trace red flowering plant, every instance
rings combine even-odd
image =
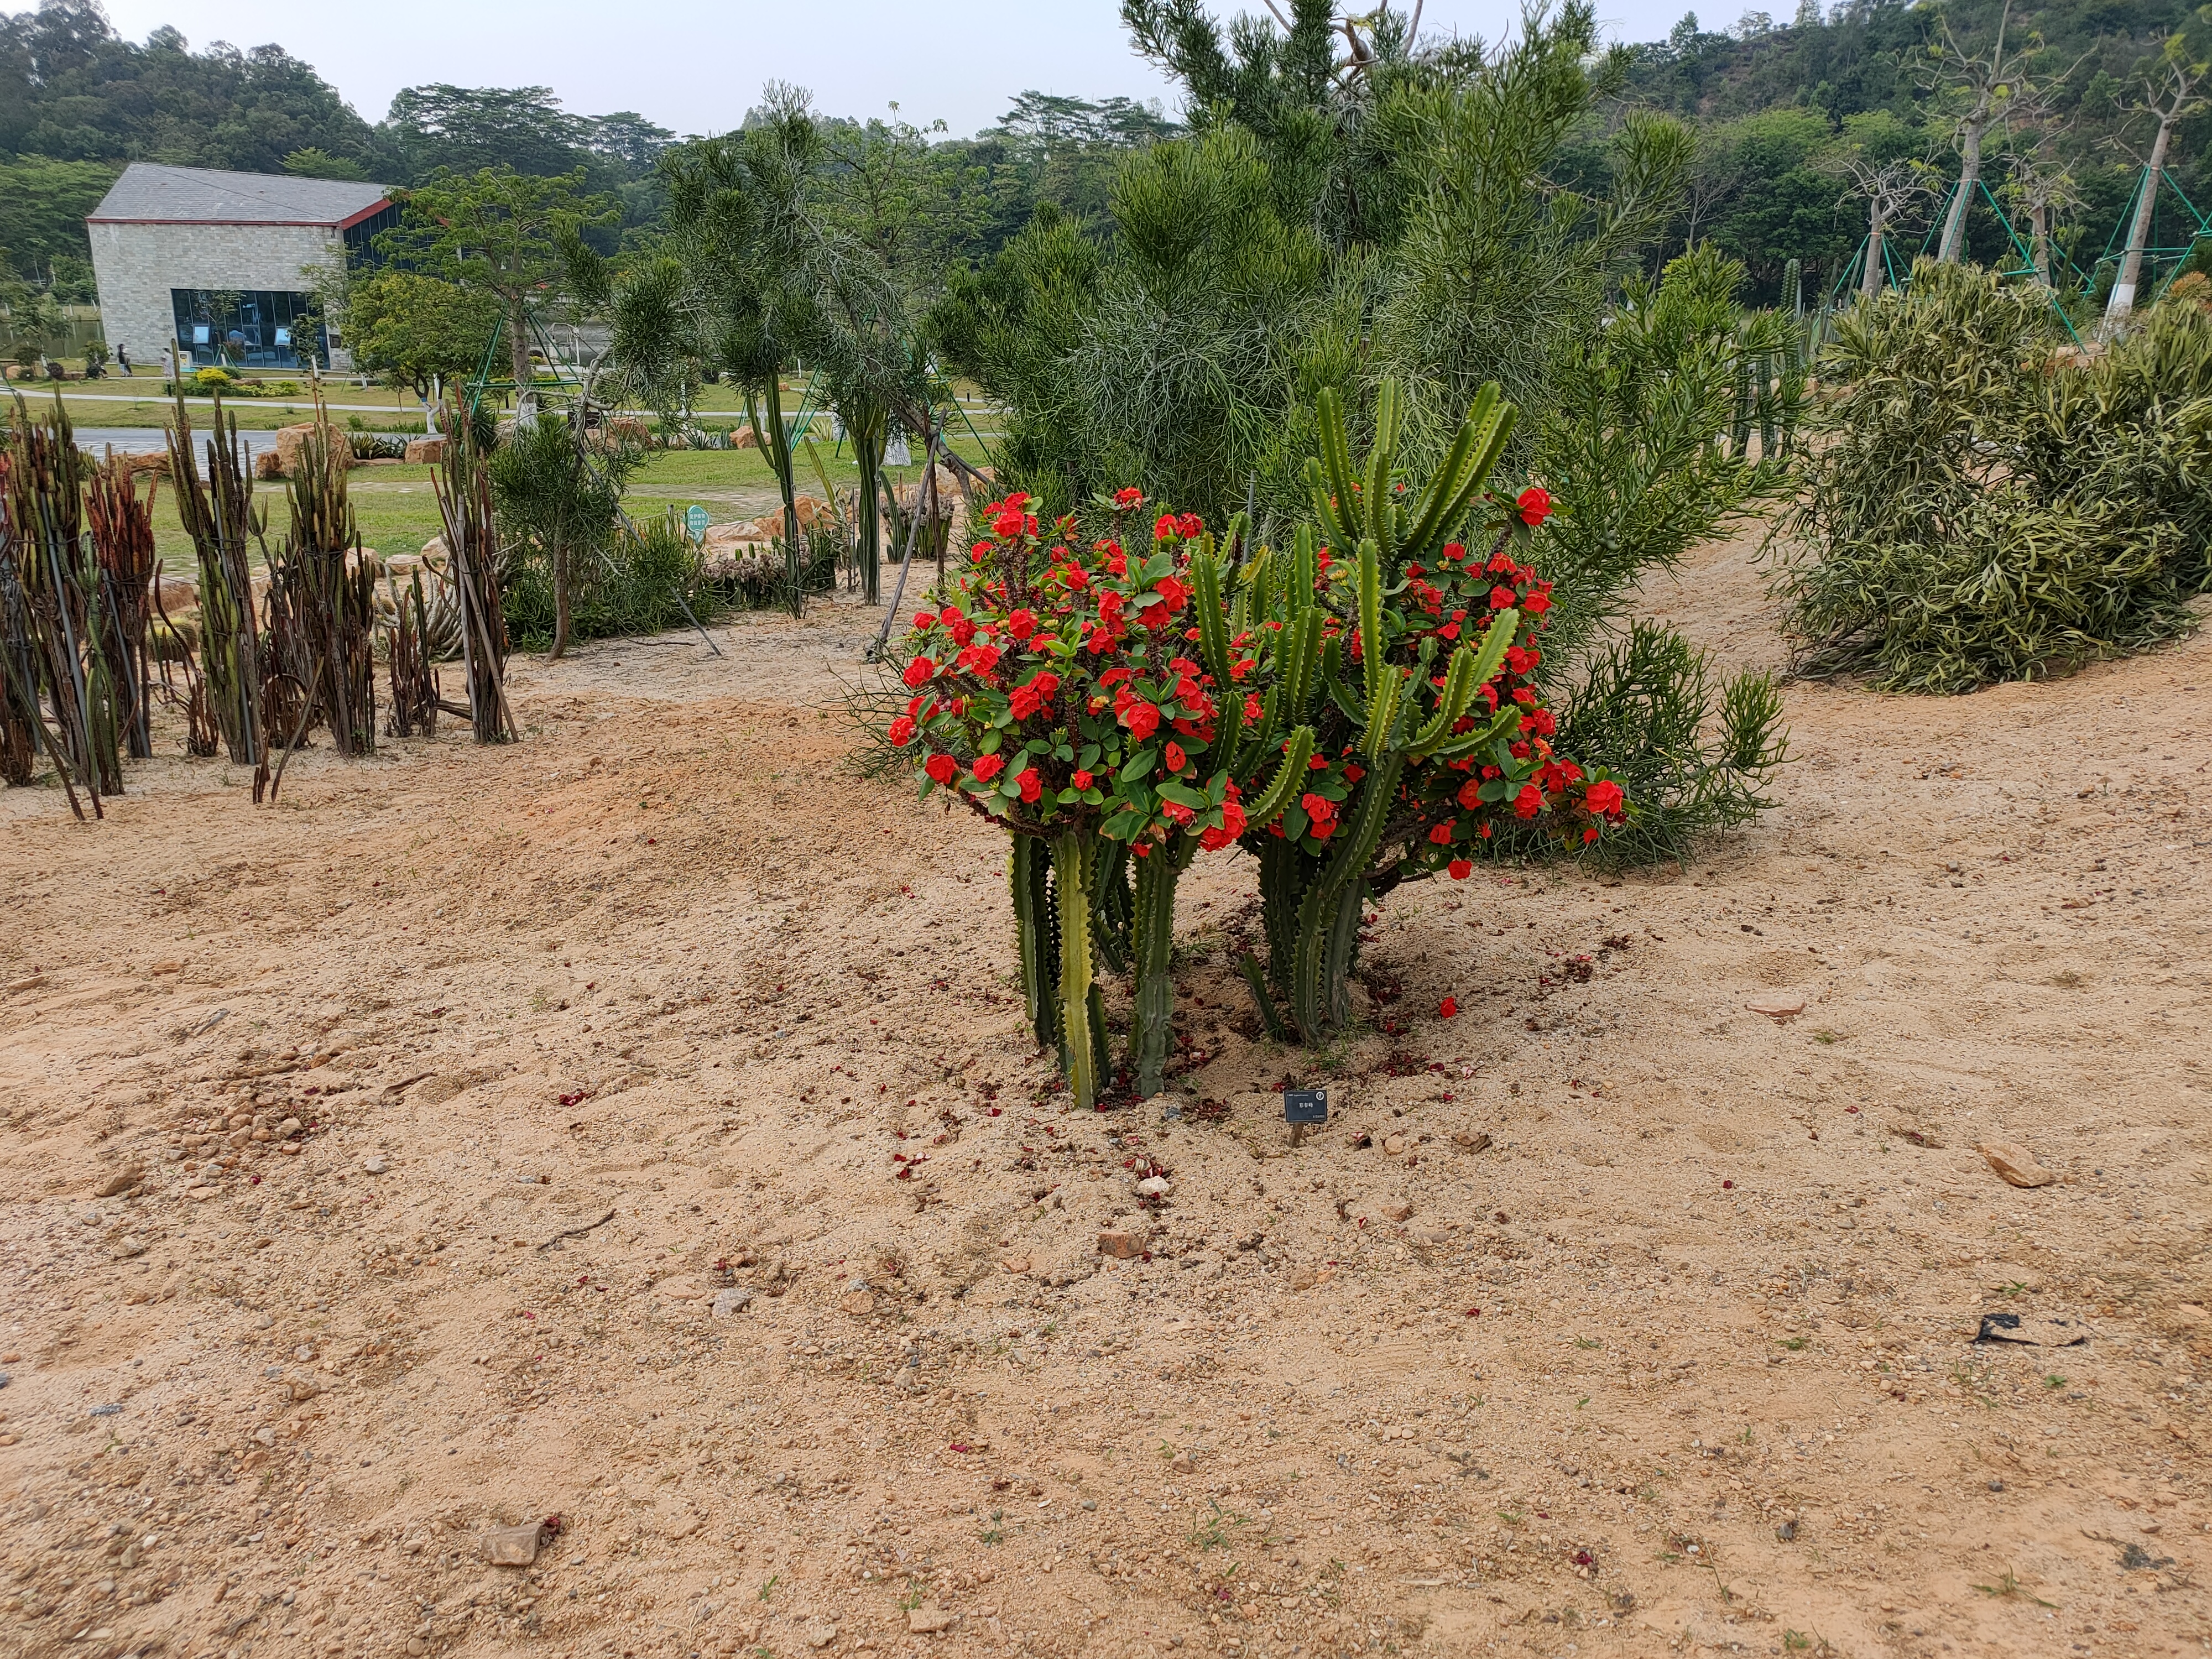
[[[1549,497],[1532,488],[1507,505],[1483,489],[1510,430],[1513,410],[1486,386],[1437,474],[1418,492],[1393,471],[1400,398],[1388,382],[1378,394],[1375,446],[1355,475],[1337,398],[1326,390],[1319,401],[1322,454],[1306,465],[1316,526],[1302,527],[1279,585],[1265,564],[1251,574],[1245,613],[1262,619],[1272,718],[1312,720],[1321,738],[1298,799],[1271,830],[1245,837],[1261,860],[1262,907],[1270,949],[1267,978],[1287,1001],[1300,1036],[1312,1042],[1349,1018],[1349,975],[1364,903],[1401,883],[1444,870],[1463,878],[1498,814],[1544,815],[1566,836],[1593,835],[1626,806],[1617,784],[1552,752],[1552,718],[1532,682],[1550,587],[1512,556],[1550,513]],[[1279,1024],[1257,962],[1243,967],[1271,1025]],[[1485,525],[1477,556],[1449,535],[1469,520]]]
[[[1398,879],[1443,870],[1462,880],[1471,872],[1473,858],[1494,835],[1499,818],[1539,821],[1562,841],[1591,842],[1626,813],[1626,795],[1601,769],[1593,775],[1552,748],[1557,723],[1534,684],[1553,586],[1516,556],[1549,513],[1548,496],[1531,488],[1491,536],[1486,560],[1454,542],[1440,549],[1434,570],[1413,562],[1405,567],[1409,629],[1417,634],[1425,616],[1431,635],[1445,641],[1462,635],[1474,617],[1510,615],[1518,619],[1498,672],[1479,687],[1463,727],[1510,708],[1511,720],[1483,745],[1409,768],[1401,786],[1418,817],[1400,853]]]
[[[1194,515],[1161,514],[1139,549],[1127,546],[1126,523],[1144,503],[1141,492],[1126,489],[1104,503],[1114,531],[1079,553],[1073,518],[1043,527],[1018,493],[991,506],[952,594],[914,617],[903,678],[913,698],[886,733],[892,744],[917,750],[924,798],[940,791],[1000,821],[1014,836],[1012,876],[1025,994],[1040,1042],[1057,1044],[1079,1104],[1091,1105],[1109,1065],[1103,1012],[1092,963],[1095,947],[1112,945],[1112,918],[1129,909],[1111,901],[1125,849],[1139,859],[1134,934],[1140,988],[1134,1047],[1142,1081],[1148,1053],[1164,1058],[1168,1011],[1152,1007],[1163,996],[1174,879],[1197,846],[1227,846],[1254,821],[1225,766],[1207,762],[1209,750],[1234,738],[1247,707],[1236,683],[1251,662],[1227,653],[1206,665],[1207,629],[1191,614],[1200,585],[1218,596],[1212,540]]]

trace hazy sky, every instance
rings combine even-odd
[[[196,48],[222,39],[242,48],[275,41],[315,66],[368,120],[380,119],[399,87],[440,81],[465,85],[549,85],[573,112],[596,115],[629,108],[684,134],[733,127],[768,78],[781,78],[811,88],[825,112],[866,117],[897,100],[905,118],[924,125],[940,118],[959,136],[990,124],[1024,88],[1090,97],[1172,98],[1164,82],[1130,50],[1114,0],[970,0],[931,8],[907,0],[378,0],[375,4],[281,7],[225,0],[106,0],[118,31],[137,40],[162,23],[179,27]],[[1519,0],[1427,0],[1423,27],[1495,38],[1519,17]],[[1599,0],[1607,33],[1629,40],[1658,39],[1680,15],[1686,0]],[[1742,0],[1730,0],[1730,15],[1703,18],[1709,28],[1732,22]],[[1260,3],[1214,5],[1219,15]]]

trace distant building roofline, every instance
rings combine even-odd
[[[343,230],[392,205],[387,187],[377,183],[307,179],[137,162],[131,164],[87,219],[87,224],[250,225]]]

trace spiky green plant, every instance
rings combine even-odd
[[[269,604],[271,637],[283,642],[279,653],[308,701],[292,726],[319,718],[328,725],[337,752],[348,757],[374,753],[375,738],[373,641],[374,574],[363,556],[347,485],[349,459],[328,423],[319,421],[301,445],[298,464],[287,488],[290,528],[272,574]]]
[[[179,516],[197,554],[202,627],[201,663],[220,730],[234,763],[257,767],[257,794],[267,771],[268,747],[264,727],[263,660],[252,581],[251,549],[261,540],[264,520],[253,502],[251,474],[234,416],[226,416],[219,390],[215,398],[212,434],[206,444],[206,477],[203,478],[192,450],[193,428],[180,390],[167,441]]]
[[[1273,741],[1264,710],[1259,727],[1248,732],[1222,589],[1220,556],[1211,535],[1202,537],[1189,565],[1201,663],[1212,685],[1220,690],[1217,724],[1208,756],[1227,758],[1219,780],[1224,790],[1238,776],[1262,780],[1248,804],[1239,785],[1236,802],[1243,835],[1263,834],[1279,820],[1292,799],[1313,750],[1314,733],[1310,725],[1297,725],[1279,742]],[[1188,831],[1139,848],[1129,910],[1128,953],[1136,983],[1130,1034],[1130,1061],[1138,1095],[1146,1098],[1162,1090],[1172,1039],[1174,918],[1179,884],[1206,838]],[[1242,514],[1233,519],[1223,544],[1236,545],[1241,538]],[[1224,832],[1217,837],[1221,845],[1234,837]]]
[[[98,817],[102,796],[122,793],[119,744],[124,712],[106,641],[108,586],[83,527],[83,471],[70,419],[57,394],[53,410],[33,421],[19,397],[9,446],[4,525],[0,526],[28,627],[33,679],[13,687],[10,702],[27,710],[34,727],[43,727],[40,680],[56,709],[55,728],[40,732],[76,807],[75,785],[82,785]]]
[[[458,624],[474,739],[480,744],[514,741],[519,727],[504,691],[504,669],[510,647],[504,613],[496,520],[484,438],[457,407],[448,406],[440,416],[446,442],[441,468],[433,477],[449,557],[448,577],[457,599]]]
[[[1498,738],[1518,708],[1509,702],[1486,720],[1468,720],[1477,690],[1498,674],[1522,619],[1513,609],[1496,613],[1479,641],[1465,638],[1439,665],[1433,637],[1400,650],[1405,626],[1388,599],[1403,586],[1407,568],[1433,557],[1468,516],[1509,437],[1514,413],[1492,384],[1478,396],[1425,490],[1410,501],[1395,470],[1401,402],[1393,382],[1378,391],[1373,446],[1355,471],[1339,398],[1326,389],[1317,401],[1322,454],[1308,460],[1307,480],[1314,520],[1334,546],[1358,548],[1350,572],[1326,582],[1312,526],[1301,526],[1279,592],[1265,564],[1251,573],[1246,615],[1267,620],[1277,642],[1259,744],[1271,743],[1275,726],[1311,720],[1322,732],[1322,753],[1347,763],[1348,809],[1318,854],[1305,848],[1303,835],[1255,835],[1247,842],[1261,857],[1263,920],[1269,942],[1271,975],[1304,1041],[1320,1042],[1349,1018],[1349,974],[1374,863],[1387,842],[1406,834],[1399,789],[1407,764],[1474,754]],[[1348,646],[1358,649],[1358,684],[1349,684],[1344,671]]]

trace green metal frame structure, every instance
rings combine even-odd
[[[2172,191],[2197,227],[2185,244],[2147,246],[2142,255],[2152,270],[2163,274],[2154,278],[2150,297],[2154,302],[2201,243],[2212,242],[2212,224],[2176,182],[2170,169],[2161,169],[2159,183]],[[2086,271],[2054,239],[2051,244],[2055,260],[2087,290],[2094,289],[2096,270],[2112,259],[2148,182],[2148,166],[2139,168],[2134,187],[2100,257]],[[1984,179],[1975,180],[1978,194],[2002,227],[2018,264],[1998,273],[2006,277],[2036,276],[2031,250]],[[1829,289],[1826,309],[1840,308],[1857,289],[1873,240],[1871,234],[1863,239]],[[1910,268],[1900,273],[1892,251],[1892,239],[1885,233],[1879,251],[1887,285],[1901,290],[1910,286]],[[1933,245],[1961,181],[1946,203],[1946,213],[1934,216],[1917,252],[1924,256]],[[2081,339],[2053,289],[2051,301],[2063,326],[2078,345]]]

